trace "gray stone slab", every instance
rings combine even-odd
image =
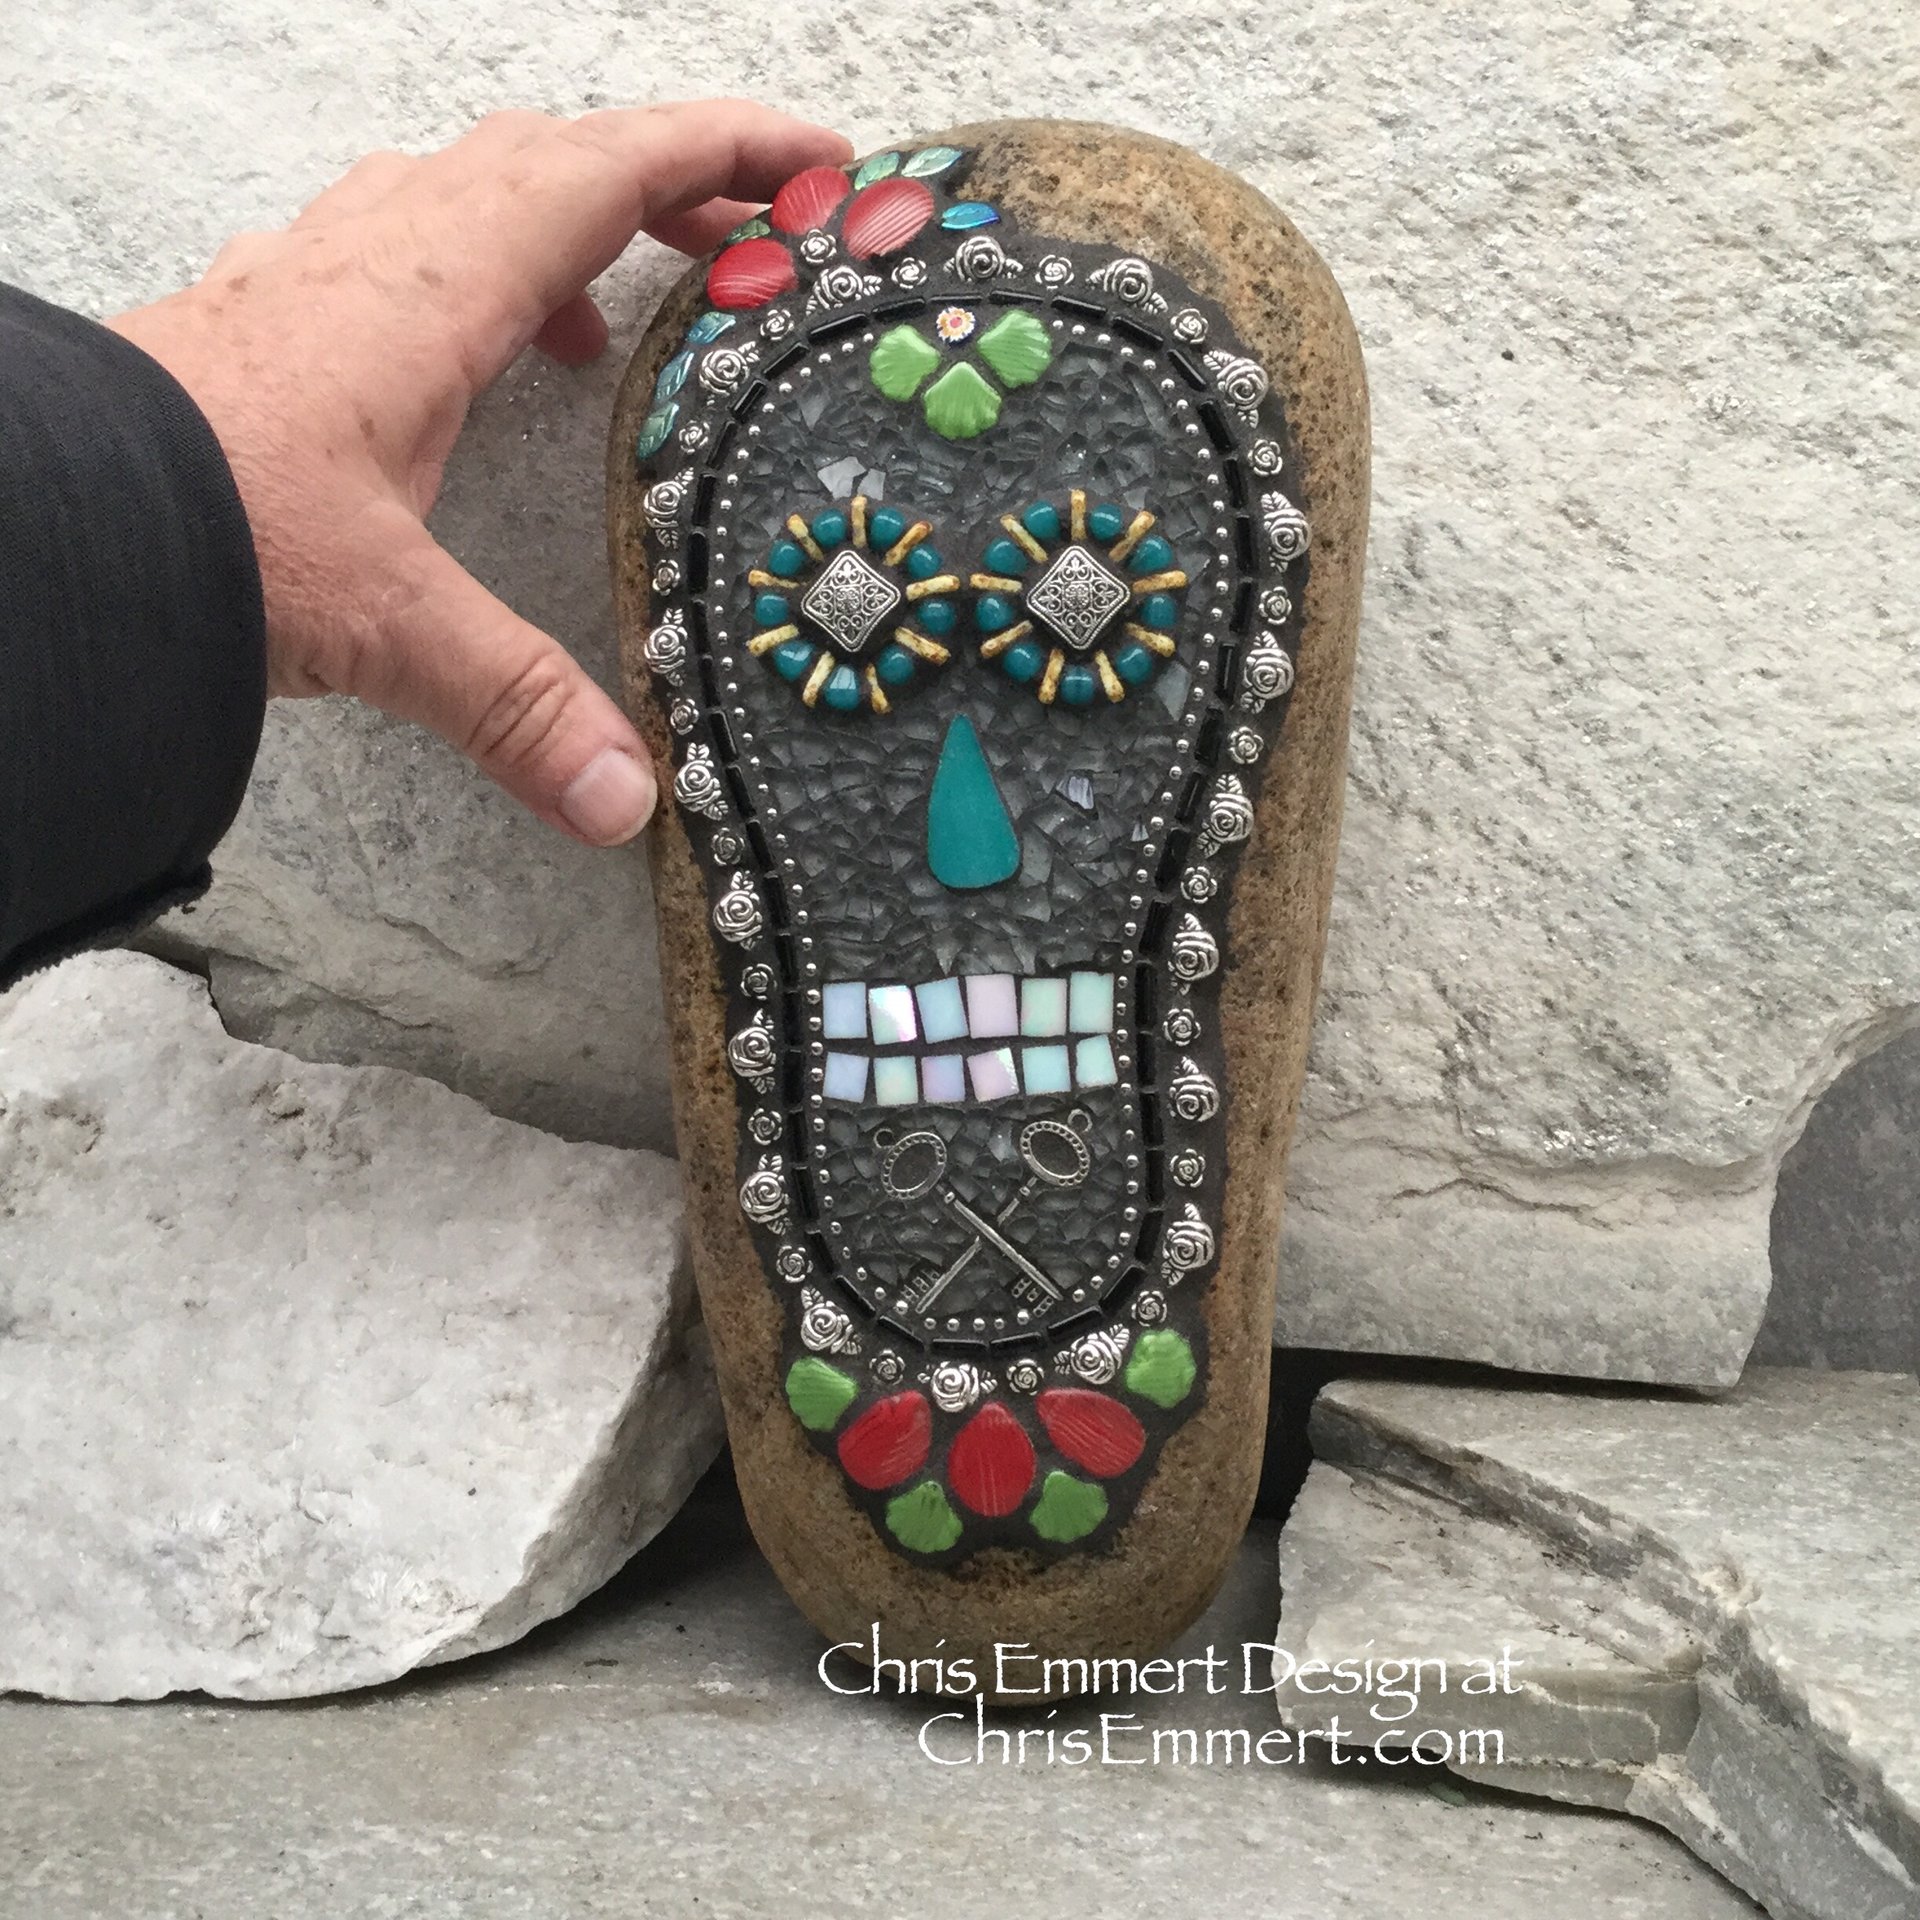
[[[1752,1358],[1759,1364],[1920,1373],[1920,1203],[1920,1035],[1907,1035],[1854,1066],[1822,1097],[1781,1170],[1771,1230],[1774,1283]]]
[[[0,1910],[51,1920],[372,1916],[563,1920],[642,1913],[666,1920],[778,1920],[786,1915],[926,1913],[944,1920],[1055,1920],[1066,1914],[1121,1912],[1154,1920],[1225,1911],[1270,1920],[1367,1920],[1404,1911],[1449,1920],[1740,1920],[1752,1907],[1663,1834],[1611,1817],[1531,1805],[1470,1787],[1449,1799],[1317,1765],[1274,1767],[939,1767],[919,1755],[916,1731],[935,1704],[828,1695],[815,1675],[821,1647],[749,1545],[730,1489],[707,1486],[663,1537],[595,1601],[507,1652],[370,1694],[296,1710],[179,1703],[121,1710],[0,1702]],[[1228,1589],[1180,1651],[1270,1634],[1273,1532],[1262,1528],[1244,1551]],[[1261,1692],[1216,1700],[1116,1701],[1148,1726],[1273,1726],[1272,1700]],[[1042,1712],[1006,1724],[1044,1729]]]
[[[905,0],[871,0],[854,28],[831,12],[522,0],[349,7],[237,0],[212,24],[163,0],[98,0],[84,9],[31,8],[0,45],[0,273],[98,310],[171,287],[235,228],[279,221],[364,148],[438,141],[483,109],[748,90],[836,122],[863,143],[970,114],[1070,111],[1167,132],[1247,175],[1296,216],[1347,287],[1372,370],[1377,491],[1343,857],[1311,1077],[1296,1149],[1278,1335],[1306,1347],[1447,1355],[1563,1373],[1729,1385],[1762,1319],[1774,1171],[1820,1088],[1920,1007],[1920,870],[1910,847],[1920,722],[1906,611],[1920,598],[1920,510],[1906,470],[1920,410],[1909,222],[1920,120],[1920,17],[1791,0],[1702,24],[1687,5],[1400,9],[1311,0],[1281,11],[1092,0],[1064,15],[990,0],[947,22],[937,61]],[[280,711],[214,897],[180,932],[279,981],[215,960],[215,986],[242,1032],[430,1070],[507,1112],[589,1138],[664,1143],[664,1050],[637,856],[590,854],[542,836],[436,743],[334,704]],[[476,410],[436,523],[455,552],[611,679],[597,472],[613,378],[664,270],[644,248],[607,278],[615,351],[584,374],[524,366]]]
[[[1344,1381],[1325,1390],[1313,1414],[1317,1463],[1284,1531],[1278,1697],[1290,1726],[1407,1747],[1417,1733],[1464,1774],[1559,1800],[1624,1809],[1664,1825],[1783,1920],[1909,1920],[1920,1911],[1920,1392],[1909,1377],[1758,1369],[1724,1402]],[[1513,1691],[1471,1694],[1461,1686],[1477,1662],[1510,1658]],[[1355,1687],[1333,1694],[1341,1663],[1432,1661],[1417,1677],[1353,1668]]]
[[[68,1699],[151,1698],[178,1690],[263,1699],[341,1691],[510,1641],[593,1591],[671,1516],[720,1444],[719,1410],[686,1258],[676,1169],[657,1155],[559,1142],[427,1081],[386,1069],[317,1066],[227,1037],[198,981],[139,955],[109,954],[71,961],[0,1000],[0,1685]]]

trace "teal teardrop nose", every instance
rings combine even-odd
[[[929,800],[927,827],[927,860],[934,877],[952,890],[975,890],[993,886],[1014,876],[1022,863],[1018,838],[970,719],[961,714],[953,718],[945,736]]]

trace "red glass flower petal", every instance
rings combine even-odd
[[[1145,1444],[1145,1431],[1140,1421],[1126,1406],[1105,1394],[1087,1389],[1059,1388],[1040,1393],[1035,1408],[1051,1440],[1064,1456],[1094,1476],[1109,1477],[1125,1472],[1138,1460]]]
[[[798,279],[794,263],[783,243],[768,237],[757,237],[735,243],[722,251],[714,260],[707,275],[707,299],[717,308],[736,310],[762,306],[795,287]]]
[[[1015,1416],[1000,1402],[989,1402],[973,1417],[952,1443],[947,1456],[947,1475],[954,1494],[971,1510],[992,1517],[1005,1516],[1019,1506],[1033,1480],[1036,1451]]]
[[[870,1491],[897,1485],[925,1464],[930,1449],[931,1413],[927,1397],[911,1389],[877,1401],[846,1429],[837,1443],[840,1463],[852,1481]]]
[[[895,177],[873,183],[859,192],[849,206],[842,228],[843,240],[850,258],[863,260],[895,252],[910,242],[934,215],[934,195],[922,180]]]
[[[788,180],[774,197],[768,216],[774,227],[789,234],[798,235],[823,226],[850,189],[847,176],[835,167],[819,166],[802,171]]]

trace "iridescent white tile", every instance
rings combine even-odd
[[[919,1096],[919,1078],[916,1063],[912,1056],[877,1057],[873,1062],[874,1100],[879,1105],[903,1105],[915,1103]]]
[[[1075,1074],[1077,1084],[1082,1087],[1097,1087],[1113,1085],[1117,1080],[1117,1072],[1111,1043],[1106,1035],[1094,1035],[1079,1040],[1076,1045]]]
[[[822,1031],[826,1039],[862,1039],[866,1037],[867,990],[863,982],[834,982],[824,988],[822,998]]]
[[[1069,976],[1069,1026],[1071,1031],[1082,1034],[1111,1033],[1114,1027],[1114,983],[1112,975],[1096,972],[1076,971]]]
[[[957,1103],[966,1099],[966,1083],[963,1057],[957,1054],[927,1055],[921,1062],[922,1098],[933,1103]]]
[[[967,1061],[975,1098],[981,1101],[998,1100],[1018,1093],[1019,1088],[1015,1073],[1013,1050],[1010,1046],[972,1054]]]
[[[1054,978],[1027,978],[1021,984],[1021,1034],[1030,1038],[1064,1035],[1067,1031],[1068,988],[1066,980]]]
[[[996,974],[984,976],[968,976],[964,982],[972,1038],[1013,1037],[1019,1030],[1016,982],[1011,975]]]
[[[956,978],[920,984],[915,990],[923,1039],[931,1044],[967,1037],[969,1029],[960,983]]]
[[[918,1037],[912,989],[905,985],[886,985],[868,989],[869,1014],[873,1039],[880,1045],[912,1041]]]
[[[823,1087],[825,1098],[856,1104],[864,1099],[867,1084],[868,1060],[866,1055],[829,1051],[825,1057]]]
[[[1064,1093],[1070,1088],[1069,1051],[1066,1045],[1024,1046],[1021,1059],[1022,1075],[1026,1092],[1030,1095]]]

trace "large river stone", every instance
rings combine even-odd
[[[597,1587],[666,1521],[719,1447],[719,1421],[705,1339],[695,1318],[674,1167],[654,1154],[561,1143],[397,1070],[310,1065],[224,1035],[199,982],[139,955],[104,955],[72,961],[0,999],[0,1686],[72,1699],[148,1698],[183,1689],[258,1700],[345,1690],[511,1641]]]
[[[213,26],[152,0],[99,0],[84,10],[30,9],[0,49],[0,272],[95,311],[172,286],[235,228],[280,220],[362,149],[440,140],[483,108],[754,90],[841,125],[863,148],[954,115],[953,72],[981,115],[1048,105],[1070,64],[1073,112],[1169,134],[1251,180],[1291,211],[1342,281],[1366,347],[1374,395],[1376,497],[1343,856],[1315,1054],[1295,1153],[1278,1332],[1306,1345],[1463,1355],[1524,1368],[1726,1384],[1761,1321],[1773,1173],[1820,1087],[1920,1007],[1912,812],[1920,739],[1906,612],[1920,597],[1920,504],[1906,472],[1917,412],[1910,209],[1920,18],[1788,0],[1704,26],[1689,6],[1511,7],[1500,16],[1320,0],[1241,16],[1090,0],[1072,18],[992,2],[949,18],[943,58],[920,60],[921,18],[899,0],[871,0],[854,39],[824,10],[781,22],[740,0],[685,13],[645,0],[617,12],[555,0],[472,0],[324,15],[293,0],[238,0]],[[509,1113],[592,1138],[665,1144],[664,1054],[645,892],[635,857],[586,853],[542,834],[436,743],[332,703],[279,714],[213,900],[178,930],[214,952],[215,994],[248,1034],[429,1071]],[[613,684],[597,452],[616,377],[664,271],[644,249],[607,278],[616,347],[586,374],[525,366],[477,409],[437,522],[451,546]],[[327,110],[288,113],[289,86]]]

